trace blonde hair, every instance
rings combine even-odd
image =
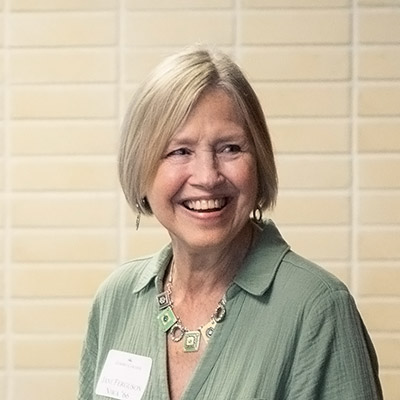
[[[233,99],[242,115],[246,129],[254,145],[258,178],[258,194],[256,207],[263,209],[272,208],[276,201],[278,181],[271,141],[264,115],[256,94],[239,68],[228,56],[218,51],[204,47],[196,46],[184,50],[165,59],[137,89],[128,108],[123,124],[119,155],[119,173],[121,185],[129,205],[135,210],[145,214],[152,214],[150,206],[145,199],[147,191],[153,180],[163,153],[172,136],[185,122],[202,93],[209,89],[222,89]]]

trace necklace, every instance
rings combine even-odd
[[[225,294],[219,302],[209,322],[195,330],[190,330],[184,326],[179,317],[174,314],[172,296],[172,274],[174,265],[174,261],[171,266],[171,272],[166,286],[166,290],[157,295],[157,301],[160,311],[157,318],[161,327],[164,332],[169,332],[172,341],[177,342],[181,341],[183,338],[183,348],[184,352],[196,352],[199,350],[201,338],[207,343],[213,335],[216,325],[223,320],[226,314],[226,298]]]

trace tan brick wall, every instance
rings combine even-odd
[[[169,239],[154,220],[144,219],[139,233],[134,230],[135,219],[125,204],[117,182],[115,156],[119,125],[129,98],[136,85],[158,61],[173,50],[196,41],[217,45],[232,55],[248,74],[265,108],[277,154],[280,179],[280,198],[273,216],[294,249],[331,270],[351,287],[378,350],[386,400],[400,399],[400,0],[0,0],[0,216],[0,398],[7,400],[69,400],[74,398],[81,341],[92,296],[100,282],[125,259],[155,250]]]

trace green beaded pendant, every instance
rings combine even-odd
[[[160,311],[160,312],[157,317],[158,320],[161,327],[164,332],[167,332],[177,321],[177,319],[171,307],[169,305],[168,307]]]

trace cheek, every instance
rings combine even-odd
[[[254,207],[257,201],[259,191],[258,178],[258,174],[255,162],[251,165],[247,178],[245,182],[247,185],[247,189],[248,195],[250,198],[249,200],[252,208]]]
[[[251,207],[255,203],[258,191],[258,183],[257,172],[256,167],[254,162],[244,163],[240,168],[236,168],[234,174],[236,182],[236,186],[240,192],[246,203],[251,203]]]
[[[184,176],[182,168],[166,168],[161,166],[158,170],[150,187],[148,193],[149,193],[149,197],[155,199],[156,201],[173,197],[178,191],[182,186],[184,182]]]
[[[255,159],[251,159],[242,166],[241,171],[241,178],[243,182],[243,184],[249,187],[257,187],[258,176],[256,164],[254,160]]]

